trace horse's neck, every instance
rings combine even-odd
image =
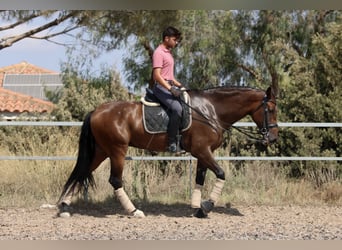
[[[226,127],[238,121],[243,118],[249,114],[251,114],[258,104],[262,99],[262,92],[255,90],[249,90],[249,91],[242,89],[235,89],[237,90],[227,91],[227,93],[221,92],[217,95],[213,94],[212,95],[211,101],[215,107],[217,115],[219,119],[222,126]]]

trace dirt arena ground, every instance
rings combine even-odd
[[[186,204],[169,205],[151,204],[140,207],[146,213],[146,218],[135,218],[128,216],[119,208],[97,205],[77,206],[73,208],[73,215],[69,218],[61,218],[57,216],[57,210],[53,208],[0,208],[0,240],[32,240],[55,240],[59,239],[66,240],[83,240],[134,239],[143,240],[151,239],[162,240],[166,239],[179,240],[246,240],[259,239],[264,240],[292,240],[296,239],[311,240],[342,240],[342,207],[334,206],[322,206],[318,207],[308,206],[281,206],[277,207],[263,206],[233,206],[217,207],[210,213],[208,218],[200,219],[193,217],[193,210]]]

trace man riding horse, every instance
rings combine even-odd
[[[174,59],[171,53],[171,49],[175,48],[181,39],[181,34],[175,27],[169,27],[163,32],[162,37],[163,41],[156,49],[153,54],[153,78],[155,82],[153,89],[153,93],[163,105],[165,105],[170,113],[170,119],[167,132],[168,134],[168,152],[179,154],[186,152],[180,148],[180,139],[179,132],[182,115],[182,106],[178,100],[181,93],[182,84],[174,78]]]

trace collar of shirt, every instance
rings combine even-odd
[[[163,45],[161,45],[163,51],[167,53],[171,53],[171,50],[167,48]]]

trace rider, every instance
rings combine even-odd
[[[171,27],[166,28],[162,34],[162,42],[156,49],[153,54],[152,60],[153,62],[153,78],[155,82],[153,89],[154,95],[170,110],[170,119],[167,132],[168,134],[168,144],[169,142],[168,151],[174,153],[181,153],[185,152],[179,147],[179,132],[182,114],[182,107],[178,99],[181,94],[181,90],[182,84],[174,78],[174,59],[170,51],[177,46],[181,39],[181,33],[176,28],[169,26]]]

